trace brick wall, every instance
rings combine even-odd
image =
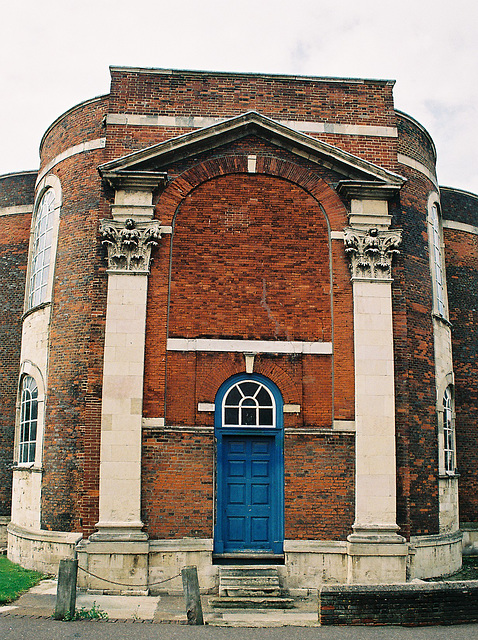
[[[457,464],[459,476],[460,521],[465,522],[476,522],[478,518],[478,477],[476,471],[478,467],[478,434],[476,426],[478,407],[478,235],[464,231],[445,228],[444,233],[448,297],[450,318],[452,325],[452,342],[455,379],[455,388]],[[478,196],[445,188],[441,193],[443,220],[450,220],[478,228]]]
[[[394,282],[392,289],[394,313],[394,333],[397,451],[397,482],[398,488],[397,511],[398,523],[404,535],[421,535],[438,533],[438,445],[436,405],[434,346],[432,318],[432,286],[429,259],[427,221],[427,207],[428,195],[434,188],[431,182],[421,173],[402,165],[399,172],[409,179],[401,191],[400,202],[393,207],[394,224],[403,229],[401,252],[393,271]]]
[[[103,354],[107,283],[103,255],[98,233],[99,219],[105,215],[101,203],[101,181],[96,169],[103,159],[102,149],[83,153],[64,160],[53,169],[61,182],[63,199],[61,212],[52,304],[52,318],[50,330],[49,384],[44,443],[44,469],[42,495],[42,528],[62,531],[83,531],[87,534],[93,531],[98,518],[99,451]]]
[[[377,80],[335,80],[242,74],[183,71],[142,71],[114,68],[112,72],[110,114],[138,114],[148,116],[179,116],[186,120],[179,126],[128,126],[113,124],[107,126],[109,160],[193,130],[187,125],[187,119],[194,116],[228,118],[253,110],[277,120],[396,127],[392,93],[393,82]],[[397,139],[393,137],[384,138],[376,136],[312,133],[311,135],[361,157],[392,170],[396,168]]]
[[[319,593],[319,624],[324,625],[400,625],[413,626],[478,623],[478,581],[465,582],[394,585],[351,585],[323,586]]]
[[[41,170],[59,154],[73,147],[105,136],[105,128],[104,119],[108,105],[108,96],[102,96],[82,103],[69,110],[52,123],[45,133],[40,144],[41,164]]]
[[[11,497],[13,452],[16,402],[20,361],[21,331],[21,318],[23,311],[25,282],[31,219],[31,213],[2,215],[1,209],[7,207],[33,205],[33,192],[36,172],[9,175],[0,177],[0,280],[2,284],[0,291],[0,382],[1,407],[0,412],[0,516],[9,516],[11,506]]]
[[[142,483],[142,518],[150,537],[159,539],[188,537],[211,538],[213,534],[213,486],[214,446],[212,433],[170,432],[151,429],[143,432]]]

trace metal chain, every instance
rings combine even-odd
[[[132,587],[144,588],[144,585],[134,585],[113,581],[103,578],[92,573],[80,566],[78,566],[78,569],[91,576],[98,579],[108,583],[117,585],[121,586]],[[147,585],[148,587],[155,586],[159,585],[174,579],[181,576],[181,574],[178,574],[164,580]]]

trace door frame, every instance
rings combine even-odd
[[[223,502],[223,463],[224,457],[223,436],[267,436],[272,438],[274,443],[273,463],[271,483],[275,491],[272,505],[272,527],[271,531],[272,545],[271,553],[278,555],[283,555],[284,531],[284,457],[283,398],[277,386],[268,378],[259,374],[251,374],[241,373],[231,377],[223,383],[216,394],[215,403],[216,472],[215,494],[216,515],[214,529],[214,554],[224,554],[224,532],[225,528]],[[230,388],[239,382],[248,380],[260,383],[265,386],[272,395],[275,403],[275,425],[271,427],[223,427],[223,401]],[[241,551],[227,552],[239,555],[251,555],[251,550]],[[259,549],[256,553],[263,553]]]

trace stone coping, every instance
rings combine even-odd
[[[76,545],[83,537],[81,533],[76,533],[41,530],[26,528],[11,522],[7,527],[7,532],[14,536],[31,540],[51,543],[68,544]]]

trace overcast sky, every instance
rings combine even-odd
[[[47,126],[65,110],[86,99],[109,92],[109,65],[271,73],[324,76],[395,79],[395,106],[418,120],[434,138],[438,154],[439,183],[478,193],[478,3],[474,0],[403,0],[394,2],[373,0],[77,0],[8,0],[2,5],[0,24],[1,97],[0,104],[0,174],[38,168],[38,145]]]

